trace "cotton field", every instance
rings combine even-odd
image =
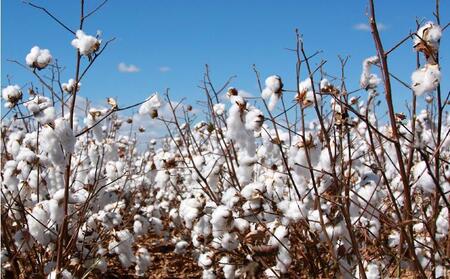
[[[398,46],[384,46],[380,38],[372,2],[369,11],[369,21],[377,53],[366,53],[356,84],[349,84],[340,74],[347,62],[342,58],[342,69],[331,69],[337,76],[323,75],[324,64],[307,49],[307,39],[297,34],[296,55],[297,83],[285,82],[281,74],[262,76],[258,68],[253,68],[259,91],[257,97],[248,97],[230,80],[224,84],[213,85],[207,68],[201,84],[204,95],[201,110],[191,106],[196,100],[174,100],[169,91],[144,95],[138,104],[123,104],[112,97],[107,98],[108,107],[91,105],[81,110],[75,106],[83,95],[83,78],[93,63],[102,63],[102,53],[111,41],[89,33],[81,28],[73,31],[66,48],[77,52],[76,74],[55,86],[43,76],[58,69],[50,46],[34,46],[14,63],[26,68],[40,86],[21,86],[23,81],[13,81],[2,88],[1,165],[1,271],[4,278],[387,278],[448,278],[450,262],[449,216],[450,184],[450,119],[448,90],[441,87],[440,45],[448,25],[425,21]],[[396,77],[389,74],[389,59],[401,44],[417,54],[417,65],[404,85],[410,94],[409,107],[393,106],[391,84]],[[138,136],[147,129],[134,124],[137,116],[161,128],[161,137]]]

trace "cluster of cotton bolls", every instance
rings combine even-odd
[[[261,96],[267,103],[267,114],[232,86],[227,92],[228,103],[210,103],[208,117],[196,123],[185,117],[164,120],[170,136],[150,141],[147,149],[138,150],[136,140],[129,131],[126,137],[119,128],[126,123],[115,109],[118,103],[109,98],[111,109],[91,107],[72,121],[55,108],[53,99],[41,94],[32,94],[23,104],[30,114],[28,118],[7,120],[2,125],[2,215],[11,220],[3,239],[1,254],[2,267],[11,271],[15,259],[22,265],[40,253],[35,267],[51,278],[58,276],[55,272],[59,233],[65,224],[68,233],[65,247],[69,262],[59,274],[64,278],[73,278],[88,271],[104,277],[110,265],[116,264],[140,277],[148,276],[154,263],[153,240],[178,257],[187,257],[197,264],[203,278],[254,278],[258,276],[278,278],[295,274],[302,268],[304,273],[330,269],[329,274],[339,273],[346,278],[358,277],[377,278],[383,276],[407,245],[403,228],[412,225],[410,233],[416,240],[414,251],[420,264],[429,271],[434,264],[436,275],[444,273],[446,261],[439,247],[448,242],[449,225],[450,175],[448,160],[450,156],[450,136],[444,136],[438,145],[435,135],[436,124],[430,110],[420,110],[414,119],[399,121],[400,151],[409,169],[408,184],[411,188],[411,220],[400,219],[398,213],[407,206],[405,192],[390,126],[379,124],[374,104],[353,97],[346,108],[333,80],[306,78],[298,83],[298,91],[290,100],[302,110],[312,106],[323,113],[322,121],[313,120],[303,124],[283,123],[278,116],[272,114],[284,92],[289,92],[278,75],[267,77]],[[426,51],[428,64],[413,74],[413,89],[416,95],[434,91],[440,82],[439,66],[429,59],[435,52]],[[377,98],[376,89],[381,80],[370,68],[380,62],[375,55],[364,60],[359,86],[369,92],[369,100]],[[79,30],[71,44],[84,56],[98,51],[100,40]],[[441,31],[436,25],[428,23],[418,31],[421,41],[415,41],[417,51],[426,52],[417,45],[421,42],[437,50]],[[154,93],[141,104],[138,112],[159,121],[164,115],[157,116],[164,100]],[[3,89],[2,96],[8,107],[14,109],[23,98],[20,86],[12,85]],[[43,69],[52,57],[44,50],[33,48],[26,62],[32,67]],[[61,87],[66,92],[78,91],[81,86],[71,79]],[[431,158],[438,148],[443,159],[439,167],[440,177],[435,176],[437,165]],[[446,132],[450,126],[450,115],[444,113],[441,130]],[[353,113],[353,120],[346,114],[351,108],[368,119],[360,119]],[[410,267],[412,260],[405,255],[400,265]],[[436,220],[430,230],[430,215]]]

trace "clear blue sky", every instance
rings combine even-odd
[[[283,77],[287,88],[295,88],[295,56],[284,48],[295,47],[294,28],[299,28],[304,37],[306,49],[310,54],[320,49],[324,52],[313,61],[318,64],[322,58],[328,61],[325,68],[329,74],[338,74],[340,70],[337,55],[351,55],[347,68],[349,89],[357,88],[363,58],[376,54],[370,32],[356,29],[355,25],[367,22],[367,1],[144,1],[119,1],[111,0],[96,14],[86,21],[84,31],[94,35],[98,29],[103,32],[103,39],[117,38],[98,60],[83,83],[81,95],[102,104],[107,96],[118,96],[120,104],[130,104],[143,99],[154,91],[162,91],[169,86],[175,99],[185,97],[192,103],[203,98],[203,93],[198,87],[206,64],[210,65],[212,76],[218,87],[231,75],[238,75],[232,85],[255,95],[259,94],[251,64],[256,64],[263,77],[272,74],[278,74]],[[69,44],[74,36],[58,25],[45,14],[17,0],[4,0],[2,4],[2,87],[7,85],[6,75],[10,74],[13,83],[22,85],[34,79],[31,75],[16,65],[9,63],[5,59],[16,59],[22,62],[32,46],[37,45],[43,48],[48,48],[60,64],[67,66],[62,79],[66,81],[74,76],[75,49]],[[378,0],[376,4],[378,21],[383,24],[382,39],[387,50],[412,30],[415,30],[415,19],[433,20],[434,1],[413,0],[403,1]],[[54,1],[33,1],[46,7],[72,29],[77,29],[79,14],[79,1]],[[415,54],[412,49],[412,43],[408,42],[398,50],[390,61],[391,71],[409,83],[411,73],[415,67]],[[442,42],[441,53],[443,65],[448,65],[449,47],[446,31]],[[117,70],[119,62],[136,65],[141,71],[134,73],[124,73]],[[397,103],[410,95],[406,88],[393,84]],[[448,1],[441,1],[441,20],[448,23],[450,12]],[[86,11],[90,10],[102,1],[86,1]],[[444,66],[442,72],[444,81],[447,71]]]

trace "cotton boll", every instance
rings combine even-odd
[[[42,149],[46,152],[47,152],[49,158],[55,165],[56,166],[64,166],[65,157],[56,133],[55,132],[50,126],[46,126],[42,128],[40,135],[40,141]]]
[[[269,279],[276,279],[281,278],[281,274],[279,269],[275,266],[268,268],[264,271],[264,275]]]
[[[224,114],[225,108],[225,104],[219,103],[218,104],[214,104],[213,109],[214,113],[219,116]]]
[[[147,99],[140,107],[139,110],[139,114],[143,115],[150,114],[151,117],[154,118],[158,115],[157,112],[157,111],[161,106],[162,105],[158,93],[154,93],[153,95],[148,98]]]
[[[148,269],[151,263],[151,258],[149,253],[147,249],[142,247],[137,250],[135,257],[136,259],[136,264],[135,268],[136,272],[135,274],[140,277],[145,275],[145,273]]]
[[[180,213],[180,217],[184,220],[185,224],[188,229],[191,229],[193,225],[193,221],[197,218],[200,213],[200,209],[205,205],[203,204],[202,204],[201,200],[194,198],[190,198],[192,199],[186,199],[182,201],[181,202],[179,209]]]
[[[439,65],[426,64],[425,66],[421,68],[414,71],[411,77],[412,81],[412,88],[416,96],[421,96],[425,93],[430,93],[434,91],[440,83],[441,75]]]
[[[215,279],[216,277],[215,270],[214,272],[213,268],[209,268],[211,269],[207,269],[203,270],[202,275],[202,279]]]
[[[273,91],[270,89],[266,87],[266,88],[263,89],[261,95],[262,98],[267,100],[268,99],[272,96],[270,95],[273,95]]]
[[[444,207],[440,212],[437,219],[436,224],[436,229],[437,233],[436,238],[439,240],[444,238],[448,235],[449,227],[449,215],[448,208],[446,207]]]
[[[426,162],[422,161],[420,162],[419,162],[413,166],[413,174],[414,178],[416,181],[416,185],[422,189],[424,191],[428,193],[433,193],[435,189],[435,185],[434,181],[432,177],[429,173],[427,167]]]
[[[268,245],[273,245],[278,246],[278,252],[276,260],[277,260],[277,267],[282,274],[287,273],[289,267],[292,262],[292,259],[288,250],[291,244],[288,235],[288,229],[284,226],[278,226],[275,230],[274,234],[269,241]]]
[[[279,94],[281,94],[281,91],[283,87],[283,84],[279,75],[273,75],[266,78],[265,82],[266,88],[268,88],[271,92]]]
[[[378,265],[374,263],[369,263],[366,268],[366,277],[369,279],[379,279],[380,277],[380,271]]]
[[[48,206],[50,218],[51,221],[54,222],[59,225],[63,223],[62,222],[64,217],[64,210],[62,206],[60,206],[58,201],[54,199],[50,199],[48,203]]]
[[[43,96],[37,95],[33,97],[27,102],[23,105],[31,112],[38,122],[39,122],[44,125],[44,124],[48,124],[53,122],[56,117],[56,112],[53,106],[52,105],[52,101],[48,98]]]
[[[268,109],[271,111],[274,109],[278,101],[281,97],[282,92],[283,84],[280,77],[276,75],[273,75],[268,77],[265,81],[265,83],[266,87],[262,90],[262,94],[261,95],[263,99],[269,99]]]
[[[313,92],[312,79],[308,78],[299,83],[299,91],[296,97],[297,102],[298,102],[305,108],[314,105],[316,105],[316,100],[319,107],[321,104],[321,95]]]
[[[150,218],[150,224],[152,232],[153,232],[160,236],[162,232],[164,227],[161,219],[155,217],[151,217],[153,218]]]
[[[312,82],[310,78],[308,78],[304,80],[299,83],[299,92],[303,92],[312,91]]]
[[[144,217],[140,215],[135,215],[134,218],[133,230],[134,232],[137,236],[146,234],[148,231],[150,224],[148,220]]]
[[[238,248],[239,244],[239,242],[238,235],[235,233],[229,233],[227,232],[223,234],[221,241],[221,246],[224,250],[228,251],[232,251]]]
[[[378,64],[379,60],[378,56],[373,56],[368,58],[363,61],[363,69],[360,80],[360,84],[361,88],[363,88],[367,90],[371,89],[375,89],[377,86],[381,81],[376,74],[371,73],[371,66],[374,64]]]
[[[250,224],[247,220],[240,218],[234,218],[233,225],[234,228],[238,230],[239,230],[240,233],[244,233],[245,232],[249,229],[250,225]]]
[[[73,79],[69,79],[67,83],[62,83],[62,87],[63,91],[70,93],[72,93],[75,86],[75,80]],[[76,90],[78,93],[79,89],[80,91],[81,83],[78,83],[78,86],[76,86]]]
[[[66,119],[62,118],[59,118],[55,120],[55,126],[54,130],[55,134],[64,150],[68,153],[73,153],[76,140],[75,135],[74,135],[69,123]]]
[[[280,98],[281,97],[276,94],[272,94],[270,97],[268,105],[268,108],[271,112],[274,109],[277,103]]]
[[[226,232],[230,230],[232,225],[232,220],[233,222],[231,211],[227,207],[221,205],[221,206],[217,207],[212,214],[211,218],[211,222],[213,229],[213,236],[217,237],[222,235]]]
[[[439,41],[442,35],[442,30],[440,26],[433,23],[433,22],[429,21],[420,27],[416,34],[418,35],[414,37],[413,42],[416,49],[420,50],[420,45],[424,42],[430,47],[434,50],[437,50]]]
[[[198,265],[204,269],[206,270],[212,266],[213,262],[214,253],[211,251],[207,252],[206,252],[199,255],[198,260]]]
[[[33,207],[31,215],[27,215],[28,226],[30,234],[32,235],[34,239],[42,245],[45,246],[49,243],[50,239],[49,235],[48,235],[46,226],[47,226],[49,218],[50,218],[49,214],[45,209],[46,206],[44,202],[42,202]]]
[[[29,233],[26,229],[24,229],[17,231],[14,235],[14,243],[18,252],[28,252],[33,246],[34,241],[32,237],[31,237]]]
[[[6,101],[5,106],[5,107],[10,108],[14,107],[22,98],[22,93],[21,89],[19,85],[10,85],[3,89],[2,90],[2,96],[5,101]]]
[[[55,279],[59,278],[66,279],[72,279],[73,277],[73,276],[68,270],[64,269],[59,273],[59,277],[57,274],[57,271],[55,270],[50,273],[47,277],[47,279]]]
[[[48,49],[41,49],[37,46],[34,46],[30,51],[30,52],[26,57],[26,64],[30,67],[40,70],[44,68],[51,62],[52,58],[52,57]]]
[[[79,51],[81,55],[89,55],[95,52],[99,49],[101,41],[94,37],[89,35],[86,35],[82,30],[78,30],[76,33],[76,39],[73,39],[71,43],[73,47],[77,48]]]
[[[235,272],[236,268],[235,265],[232,264],[231,261],[230,257],[226,256],[225,256],[220,259],[220,266],[221,266],[223,270],[224,276],[227,279],[234,279],[235,277]]]
[[[258,132],[261,128],[264,121],[264,117],[263,113],[259,110],[255,108],[252,107],[247,113],[245,119],[245,128],[248,130]]]
[[[182,254],[186,253],[186,250],[189,245],[190,244],[186,241],[182,240],[180,241],[178,241],[175,246],[174,253],[181,255]]]

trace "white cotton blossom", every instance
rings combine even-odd
[[[70,93],[72,93],[75,86],[75,80],[73,79],[69,79],[67,83],[62,83],[62,87],[63,91]],[[78,93],[79,89],[80,91],[81,83],[78,83],[78,86],[76,86],[76,90]]]
[[[366,90],[375,89],[377,86],[381,81],[376,74],[372,73],[371,72],[371,66],[379,63],[379,59],[378,56],[373,56],[368,58],[363,61],[363,68],[362,73],[360,79],[360,87],[366,89]]]
[[[219,116],[224,114],[225,108],[225,104],[221,103],[216,103],[218,104],[214,104],[213,109],[215,114]]]
[[[72,40],[71,45],[72,43],[72,46],[78,49],[81,55],[89,55],[95,52],[99,49],[100,46],[101,40],[97,39],[97,38],[90,35],[86,35],[82,30],[78,30],[76,33],[76,38]]]
[[[441,75],[439,65],[426,64],[425,66],[421,68],[414,71],[411,77],[412,81],[412,88],[416,96],[421,96],[425,93],[430,93],[434,91],[440,83]]]
[[[26,57],[26,64],[30,67],[40,70],[46,67],[52,60],[52,55],[51,55],[49,50],[47,49],[41,49],[37,46],[34,46],[30,51],[30,52]]]

